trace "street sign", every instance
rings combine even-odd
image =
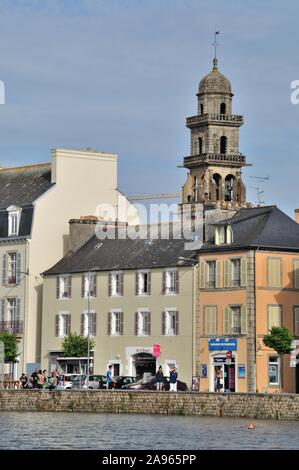
[[[212,350],[219,351],[225,351],[229,350],[232,351],[237,351],[238,349],[238,339],[236,338],[226,338],[221,337],[219,338],[210,338],[209,341],[209,350],[212,351]]]
[[[290,356],[290,366],[291,368],[295,368],[296,366],[296,340],[292,340],[291,345],[292,351],[291,349]]]

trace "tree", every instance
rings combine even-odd
[[[280,370],[280,382],[282,387],[282,363],[283,355],[288,354],[292,351],[291,343],[294,337],[289,331],[286,327],[279,327],[273,326],[270,331],[269,334],[265,335],[263,339],[264,343],[266,346],[275,350],[279,356],[281,365]]]
[[[9,332],[5,332],[1,334],[0,335],[0,339],[4,344],[5,358],[5,362],[15,362],[18,356],[18,343],[16,335]]]
[[[81,336],[76,333],[71,333],[67,336],[66,336],[62,344],[63,353],[65,357],[86,357],[88,353],[88,338],[84,336]],[[95,344],[93,340],[90,340],[90,350],[93,349]]]

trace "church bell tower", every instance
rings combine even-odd
[[[243,116],[233,114],[232,109],[233,94],[230,82],[219,70],[215,46],[215,54],[212,71],[200,81],[197,94],[198,104],[197,115],[187,118],[186,126],[190,131],[191,142],[190,149],[190,155],[184,158],[183,166],[189,170],[187,180],[182,190],[182,204],[191,204],[202,203],[205,209],[213,208],[226,209],[236,209],[246,205],[246,190],[242,181],[241,172],[242,167],[246,165],[246,158],[239,150],[239,129],[243,124]]]

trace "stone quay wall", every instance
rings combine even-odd
[[[49,391],[44,390],[0,390],[0,411],[29,411],[62,412],[124,413],[190,416],[239,417],[267,419],[294,420],[299,420],[299,394],[265,394],[243,393],[226,394],[222,393],[180,392],[131,391],[81,390]]]

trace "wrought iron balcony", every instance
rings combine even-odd
[[[197,126],[198,124],[207,123],[222,124],[224,123],[228,125],[239,126],[243,125],[243,115],[215,114],[205,113],[205,114],[188,117],[186,120],[186,126],[189,128]]]
[[[0,321],[0,333],[9,332],[18,335],[22,335],[23,333],[23,321]]]
[[[203,154],[193,155],[184,158],[184,166],[188,168],[191,167],[203,164],[218,164],[230,166],[235,166],[240,167],[246,165],[246,157],[242,154],[219,154],[205,153]]]

